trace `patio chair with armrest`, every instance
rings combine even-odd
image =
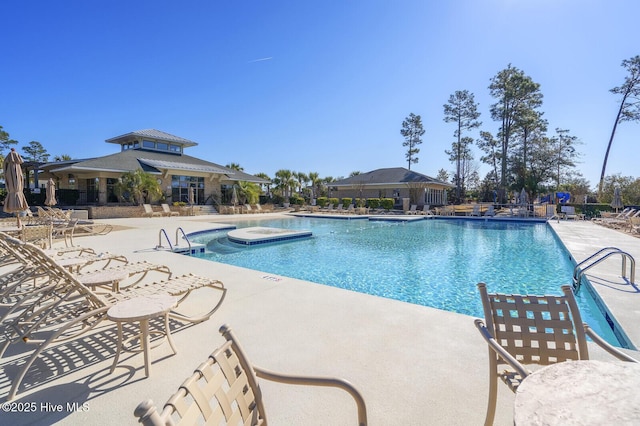
[[[224,424],[267,425],[265,406],[258,380],[259,378],[287,384],[335,387],[345,390],[353,397],[357,405],[358,425],[363,426],[367,424],[366,408],[364,399],[355,387],[345,380],[333,378],[293,376],[276,373],[251,365],[230,327],[223,325],[219,331],[227,341],[212,353],[179,388],[177,392],[168,400],[160,413],[151,400],[142,401],[136,408],[134,414],[144,426],[207,424],[217,425]]]
[[[571,286],[567,285],[562,286],[563,296],[544,296],[505,294],[488,294],[485,283],[479,283],[478,287],[483,305],[485,320],[476,319],[474,323],[489,346],[489,364],[490,368],[489,395],[485,425],[493,424],[497,398],[497,381],[499,377],[514,393],[520,384],[530,373],[526,365],[534,364],[543,366],[570,360],[589,360],[586,336],[590,337],[595,343],[620,360],[634,362],[638,361],[617,349],[605,341],[589,328],[582,320]]]

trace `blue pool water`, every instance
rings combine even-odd
[[[315,218],[284,218],[267,220],[249,220],[236,223],[236,227],[263,226],[313,231],[313,238],[293,242],[263,245],[251,248],[241,247],[229,242],[223,232],[199,233],[189,237],[191,241],[207,244],[207,252],[198,256],[214,261],[398,300],[479,317],[484,317],[476,286],[479,281],[487,282],[489,292],[529,294],[561,294],[560,285],[571,284],[574,264],[552,230],[546,223],[464,220],[422,220],[414,222],[377,222],[364,219],[342,220]],[[587,291],[580,291],[577,297],[583,319],[612,344],[621,345]]]

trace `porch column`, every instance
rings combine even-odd
[[[107,189],[106,178],[98,178],[98,204],[103,205],[107,203]]]

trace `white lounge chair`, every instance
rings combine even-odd
[[[414,215],[418,214],[417,213],[417,205],[413,204],[412,203],[409,210],[405,211],[405,214]]]
[[[144,211],[143,213],[143,217],[161,217],[163,213],[154,211],[151,205],[149,204],[143,204]]]
[[[494,217],[495,215],[495,209],[493,204],[490,204],[487,209],[487,210],[484,214],[484,216]]]
[[[161,203],[162,211],[162,215],[165,216],[179,216],[179,212],[171,211],[171,210],[168,204],[164,203],[162,205]]]

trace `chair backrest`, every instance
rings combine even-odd
[[[485,283],[479,283],[478,286],[483,304],[486,326],[498,343],[523,364],[534,364],[547,365],[568,360],[589,359],[584,328],[571,286],[562,286],[563,296],[543,296],[508,294],[488,294]]]
[[[161,205],[161,206],[164,212],[166,213],[170,213],[171,211],[171,210],[168,204],[164,203],[162,204]]]
[[[153,213],[153,209],[150,204],[143,204],[143,207],[145,211],[145,213]]]
[[[575,214],[575,207],[573,206],[561,206],[561,212],[567,214],[571,215]]]
[[[220,330],[227,341],[210,355],[207,360],[198,366],[191,377],[187,379],[165,405],[163,411],[159,414],[151,401],[145,401],[136,408],[135,415],[139,417],[139,422],[146,426],[207,424],[218,425],[224,424],[235,425],[239,424],[252,425],[266,424],[262,395],[255,373],[245,357],[244,353],[228,326],[223,326]]]

